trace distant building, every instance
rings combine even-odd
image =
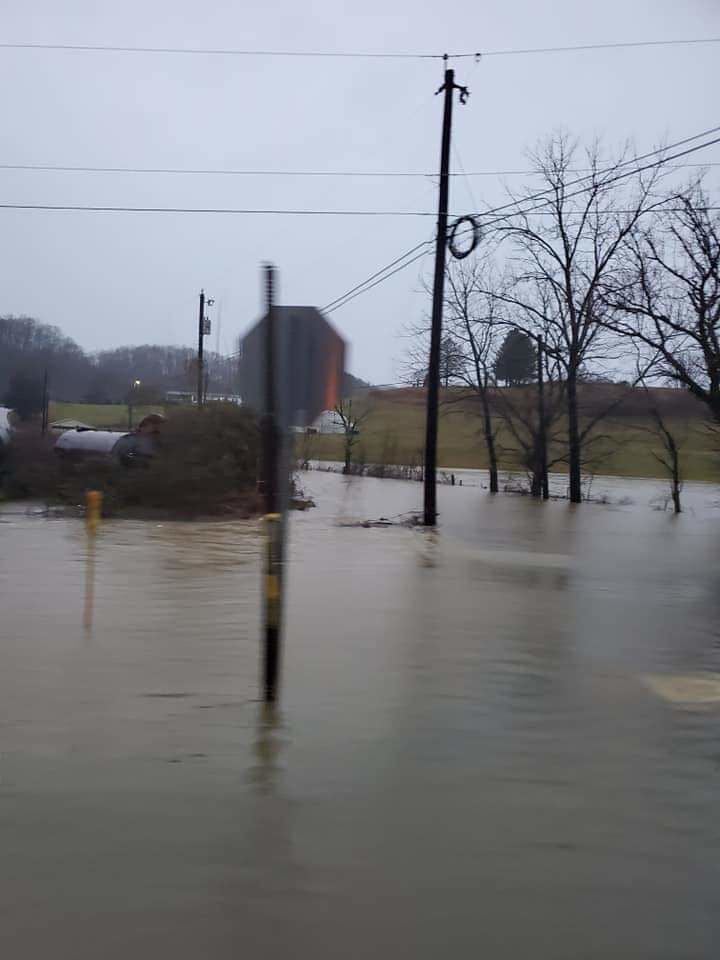
[[[171,390],[165,392],[165,401],[169,403],[188,404],[195,404],[197,401],[197,397],[195,391]]]
[[[341,420],[337,413],[333,410],[326,410],[317,418],[309,429],[313,430],[319,434],[343,434],[345,429]]]
[[[242,399],[240,395],[227,393],[228,394],[205,393],[204,398],[205,402],[219,402],[232,403],[238,405],[242,405]]]
[[[168,390],[165,394],[165,400],[167,403],[188,404],[197,404],[197,395],[194,391]],[[236,404],[238,405],[242,403],[241,395],[229,393],[205,393],[204,398],[205,402],[224,402]]]

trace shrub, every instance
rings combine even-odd
[[[26,497],[52,497],[56,492],[60,479],[59,465],[53,451],[54,437],[43,436],[36,429],[26,428],[15,431],[4,452],[3,469],[3,488],[6,496],[12,499]]]
[[[14,372],[11,377],[3,402],[10,408],[14,409],[21,421],[28,421],[36,414],[41,412],[43,405],[43,390],[41,382],[22,372]]]
[[[246,409],[233,404],[212,403],[200,408],[181,408],[171,414],[158,437],[155,455],[146,465],[114,470],[119,499],[125,504],[164,508],[191,514],[201,512],[221,512],[242,502],[254,506],[259,450],[259,433],[255,416]]]
[[[76,504],[82,503],[87,489],[100,489],[104,495],[104,509],[108,514],[125,507],[158,508],[168,513],[185,516],[236,511],[253,512],[256,508],[256,483],[259,452],[259,435],[255,416],[237,405],[212,403],[202,408],[177,408],[171,415],[157,438],[155,456],[126,467],[118,459],[102,458],[65,459],[62,463],[53,449],[54,437],[44,437],[34,430],[18,431],[8,446],[4,486],[7,497],[34,497]]]

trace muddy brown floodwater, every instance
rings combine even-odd
[[[0,955],[9,960],[178,960],[256,958],[502,957],[541,960],[716,958],[720,936],[720,490],[701,486],[686,490],[690,511],[679,518],[650,508],[651,487],[625,483],[635,502],[620,506],[540,504],[467,486],[440,489],[441,531],[432,539],[419,529],[340,526],[336,522],[401,514],[420,505],[420,485],[310,473],[303,479],[319,507],[292,517],[283,694],[278,716],[266,716],[258,705],[259,539],[256,523],[104,523],[97,543],[94,628],[82,630],[86,545],[80,521],[24,516],[16,503],[0,512]]]

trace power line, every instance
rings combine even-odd
[[[151,54],[191,55],[234,57],[321,58],[388,59],[442,60],[445,55],[434,53],[342,51],[306,51],[250,49],[129,46],[109,45],[23,42],[0,42],[0,49],[9,49],[43,51]],[[453,57],[477,57],[477,53],[452,54]]]
[[[692,153],[698,150],[714,144],[717,140],[698,145],[685,151],[665,157],[655,164],[649,164],[645,167],[636,166],[641,161],[711,135],[720,132],[720,124],[701,132],[682,139],[660,148],[656,148],[643,154],[618,163],[601,170],[594,171],[563,184],[564,188],[571,187],[615,171],[623,167],[631,166],[628,176]],[[484,212],[478,212],[477,216],[496,213],[546,196],[553,191],[546,189],[518,200],[514,200]]]
[[[571,199],[596,186],[606,187],[619,181],[647,170],[659,167],[670,161],[693,153],[720,142],[720,137],[664,157],[658,161],[637,167],[637,161],[653,156],[720,130],[719,126],[702,133],[683,139],[663,148],[656,149],[638,157],[634,157],[608,168],[563,184],[563,189],[590,180],[589,185],[569,194],[564,194],[564,200]],[[513,209],[532,201],[545,199],[552,189],[548,189],[510,202],[483,212],[477,212],[475,216],[486,216],[508,210],[511,212],[492,221],[484,221],[485,228],[503,220],[510,216],[520,216],[528,214],[542,215],[542,210],[540,205],[523,210]],[[631,166],[629,170],[607,179],[597,180],[625,166]],[[469,234],[471,227],[460,231],[457,235],[458,239]],[[714,209],[708,206],[707,210]],[[619,213],[623,211],[613,211]]]
[[[448,53],[344,51],[310,50],[287,50],[132,46],[117,45],[25,42],[0,42],[0,49],[43,51],[112,53],[191,55],[231,57],[252,57],[366,59],[414,60],[471,59],[479,60],[485,57],[514,56],[579,52],[602,50],[682,46],[712,44],[720,42],[720,37],[676,38],[658,40],[618,41],[557,46]]]
[[[381,211],[298,209],[240,208],[137,207],[118,205],[97,205],[0,202],[0,209],[83,212],[258,215],[329,216],[433,216],[432,213],[421,211]],[[425,249],[432,241],[426,241],[415,246],[327,305],[324,309],[330,311],[338,308],[413,263],[424,255]],[[631,169],[603,182],[607,185],[720,142],[720,137],[665,157],[659,161],[638,167],[637,161],[690,142],[708,134],[720,130],[720,125],[702,133],[683,139],[665,148],[655,150],[623,162],[596,174],[601,176],[632,164]],[[545,190],[477,214],[485,217],[513,208],[521,208],[523,204],[545,198],[551,191]],[[537,208],[515,209],[510,216],[537,212]],[[593,183],[566,196],[566,200],[585,192],[593,187]],[[590,177],[584,176],[564,185],[571,186],[587,181]],[[506,217],[498,217],[495,221],[485,222],[486,227]],[[410,259],[406,259],[418,250],[422,251]],[[708,211],[718,209],[714,207],[707,207]]]
[[[4,163],[0,162],[0,170],[40,172],[56,172],[116,174],[235,176],[297,177],[327,178],[428,178],[437,179],[437,172],[395,171],[277,170],[219,168],[187,168],[133,167]],[[508,169],[449,173],[450,177],[533,176],[538,172],[530,169]],[[673,165],[673,169],[693,167],[720,166],[720,161],[709,161],[705,163],[689,163]],[[586,172],[589,168],[578,168],[567,171],[573,173]]]
[[[398,266],[393,270],[385,274],[366,286],[361,284],[362,289],[355,288],[357,292],[340,298],[336,302],[332,302],[328,305],[322,308],[322,312],[332,312],[347,304],[349,302],[373,288],[422,258],[430,251],[423,249],[420,253]],[[426,248],[431,245],[433,241],[428,241],[422,245]]]
[[[340,297],[326,305],[323,309],[327,311],[340,301],[374,279],[416,251],[425,248],[432,243],[432,238],[418,244],[402,255],[389,263],[361,283],[352,288]]]
[[[513,56],[543,54],[579,52],[601,50],[690,45],[708,44],[720,42],[720,37],[710,37],[706,38],[700,38],[630,41],[618,41],[532,48],[504,49],[481,52],[480,56]]]
[[[367,290],[371,289],[383,280],[388,278],[413,263],[418,257],[409,260],[401,266],[377,280],[374,280],[391,267],[408,257],[418,248],[416,247],[408,251],[386,266],[377,271],[367,279],[331,302],[325,309],[329,312],[337,309]],[[599,175],[604,174],[652,156],[656,156],[668,149],[673,149],[720,130],[720,125],[695,135],[679,140],[667,147],[654,150],[616,165],[603,171],[598,171]],[[530,202],[546,197],[552,191],[547,189],[530,196],[504,204],[478,214],[482,218]],[[704,143],[693,147],[676,156],[684,155],[709,146],[711,143]],[[590,178],[586,176],[570,182],[564,186],[572,186],[586,181]],[[587,187],[583,188],[568,196],[568,198],[585,192],[592,187],[592,183]],[[641,171],[634,167],[623,176],[628,176]],[[658,166],[676,157],[668,157],[653,166]],[[515,215],[536,211],[532,209],[528,211],[515,211]],[[499,217],[488,225],[506,218]],[[457,237],[463,236],[468,231],[461,231]],[[424,246],[428,246],[432,241],[426,241]],[[369,284],[366,288],[365,284]]]
[[[180,175],[254,176],[339,177],[411,177],[424,178],[437,175],[422,172],[344,171],[243,169],[225,168],[180,168],[103,166],[0,163],[0,168],[5,170],[97,173]]]
[[[235,215],[321,216],[398,217],[423,217],[434,216],[433,212],[421,211],[371,210],[294,209],[253,208],[148,207],[113,205],[30,203],[0,202],[0,209],[11,210],[120,213]],[[712,206],[697,209],[709,212],[720,208]],[[632,211],[608,210],[607,215]],[[552,211],[540,211],[539,215],[552,215]],[[460,214],[448,213],[449,217],[456,218]],[[468,231],[461,231],[457,236],[462,237]],[[534,212],[530,210],[517,212]]]
[[[591,189],[596,185],[606,187],[626,178],[664,165],[667,160],[661,160],[654,163],[650,163],[640,166],[634,166],[629,170],[607,179],[602,179],[599,184],[595,181],[589,185],[572,193],[564,195],[564,200],[571,199]],[[670,160],[690,154],[720,142],[720,136],[710,140],[666,157]],[[545,191],[543,195],[537,194],[485,212],[491,214],[512,206],[519,206],[523,203],[541,198],[551,191]],[[538,207],[527,209],[512,211],[510,215],[515,216],[531,213],[539,215],[545,212],[552,215],[554,211],[543,211]],[[629,162],[634,163],[634,159],[623,164],[618,164],[616,168],[609,168],[597,173],[601,177],[610,172]],[[566,187],[589,179],[585,177],[564,185]],[[629,211],[615,210],[617,211],[608,211],[608,214],[633,212]],[[709,211],[718,209],[712,206],[707,206],[704,210]],[[461,231],[458,236],[464,235],[468,231]],[[497,218],[495,222],[503,218]]]
[[[190,207],[151,207],[116,205],[21,203],[2,201],[0,209],[82,212],[178,214],[272,215],[309,216],[423,217],[434,216],[431,211],[296,209],[268,208]],[[636,165],[638,160],[662,152],[657,150],[598,172],[594,175],[599,177],[632,163],[631,169],[601,182],[604,187],[623,179],[662,165],[666,162],[688,155],[720,142],[720,136],[713,139],[670,155],[666,159],[640,166]],[[544,199],[550,191],[545,190],[476,214],[485,217],[535,200]],[[566,200],[592,189],[592,184],[573,193],[564,195]],[[565,184],[565,187],[576,185],[590,178],[586,176]],[[514,210],[511,215],[536,212],[534,207],[527,210]],[[415,247],[387,266],[392,266],[419,247]],[[698,135],[677,142],[681,144],[696,139]],[[468,231],[461,231],[458,236],[466,235]],[[716,209],[710,206],[704,209],[709,211]]]
[[[411,217],[423,217],[434,216],[433,212],[421,211],[374,210],[292,209],[264,208],[192,207],[155,207],[112,205],[29,203],[0,202],[0,209],[83,212],[120,213],[184,214],[267,215],[312,216]]]

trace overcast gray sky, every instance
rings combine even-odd
[[[0,83],[4,92],[0,128],[0,163],[108,166],[330,170],[433,171],[438,164],[441,103],[433,94],[443,78],[439,61],[250,58],[2,49],[0,53]],[[0,313],[28,314],[59,326],[88,350],[139,342],[193,343],[197,293],[202,285],[222,309],[221,349],[232,350],[237,336],[260,312],[259,263],[271,259],[280,269],[280,302],[322,306],[433,232],[433,218],[344,218],[0,211]],[[250,3],[186,0],[62,0],[1,0],[0,40],[141,46],[440,53],[613,41],[720,36],[720,3],[713,0],[605,0],[601,3],[529,0],[434,2],[371,0],[345,7],[329,0]],[[458,81],[471,87],[470,102],[455,112],[456,157],[467,171],[526,168],[524,152],[540,138],[561,125],[583,139],[601,135],[610,147],[632,137],[640,151],[717,125],[717,45],[489,58],[455,62]],[[189,176],[0,171],[0,201],[115,205],[353,209],[435,211],[435,185],[431,179]],[[350,371],[376,383],[396,378],[403,325],[425,310],[418,263],[331,315],[351,344]],[[453,178],[450,206],[460,213],[504,198],[503,180],[495,177]],[[720,148],[702,156],[720,161]]]

